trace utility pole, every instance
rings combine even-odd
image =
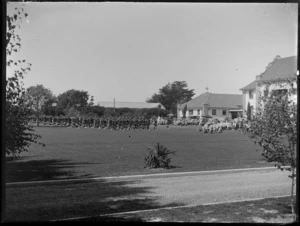
[[[115,112],[115,97],[114,99],[113,105],[114,109],[114,114]]]

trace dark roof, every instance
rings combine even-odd
[[[254,81],[252,82],[246,86],[240,89],[241,90],[251,90],[256,89],[256,81]]]
[[[159,108],[160,105],[162,110],[166,108],[161,104],[159,103],[155,103],[139,102],[115,102],[115,108]],[[102,101],[98,102],[97,104],[100,106],[104,107],[113,108],[114,106],[114,102]]]
[[[270,65],[266,70],[265,72],[264,72],[260,75],[261,81],[266,81],[280,79],[296,77],[297,69],[297,57],[295,56],[291,56],[293,57],[281,58],[275,58],[274,61],[269,64]]]
[[[210,93],[206,92],[187,102],[183,104],[181,104],[182,108],[186,103],[188,109],[189,108],[193,108],[204,107],[202,106],[207,103],[208,107],[226,108],[230,108],[235,109],[240,108],[243,104],[243,99],[242,101],[243,95],[241,94],[220,94]]]
[[[186,104],[188,108],[197,107],[202,107],[204,103],[206,103],[209,97],[210,93],[204,93],[187,102],[183,104],[180,105],[183,106]]]

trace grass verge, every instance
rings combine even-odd
[[[201,205],[194,207],[190,207],[167,209],[152,211],[141,212],[132,214],[121,214],[108,216],[94,217],[77,220],[75,221],[105,221],[110,222],[119,221],[142,222],[194,222],[237,223],[289,223],[293,222],[290,205],[290,197],[281,197],[279,198],[269,198],[260,200],[228,203],[209,205]]]

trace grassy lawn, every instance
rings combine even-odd
[[[93,129],[89,128],[85,129],[67,128],[50,128],[42,127],[36,128],[36,132],[42,135],[42,140],[47,146],[31,145],[29,153],[23,153],[21,159],[14,161],[7,161],[6,168],[7,182],[12,182],[71,178],[79,178],[101,176],[112,176],[142,174],[165,172],[175,172],[213,170],[271,166],[262,161],[259,152],[256,152],[257,147],[244,135],[237,131],[225,131],[220,134],[204,134],[197,131],[196,127],[170,127],[168,130],[164,125],[155,130],[127,131],[117,131]],[[171,159],[172,168],[167,170],[153,170],[144,168],[144,158],[146,154],[146,147],[155,143],[158,142],[177,152]]]
[[[121,222],[171,222],[185,222],[230,223],[266,223],[281,224],[292,223],[293,221],[290,204],[290,197],[283,197],[279,198],[269,198],[261,200],[228,203],[209,205],[202,205],[194,207],[190,207],[170,209],[166,209],[155,211],[142,212],[131,214],[125,214],[106,216],[87,218],[75,221],[92,221]]]

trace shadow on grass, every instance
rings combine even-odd
[[[45,180],[66,179],[64,178],[73,179],[92,176],[87,174],[85,175],[77,176],[76,172],[74,168],[79,165],[88,164],[91,163],[77,163],[66,160],[53,159],[49,160],[39,160],[23,161],[27,158],[22,157],[22,158],[15,160],[6,159],[6,182],[15,182],[34,181]]]
[[[171,165],[166,169],[172,169],[179,168],[183,168],[181,166],[175,165]]]
[[[104,216],[102,217],[93,217],[86,219],[87,218],[75,220],[69,221],[67,222],[78,222],[76,221],[83,222],[147,222],[138,217],[127,217],[121,216],[123,217],[115,216]]]
[[[152,194],[155,185],[144,188],[139,180],[111,182],[106,180],[81,183],[72,183],[60,185],[56,184],[48,185],[33,185],[25,187],[12,187],[6,188],[6,222],[13,222],[44,221],[83,217],[85,217],[79,221],[144,221],[137,217],[131,218],[120,216],[111,216],[99,217],[99,215],[132,211],[152,209],[167,207],[173,207],[183,205],[182,203],[169,203],[166,205],[161,204],[158,197]]]

